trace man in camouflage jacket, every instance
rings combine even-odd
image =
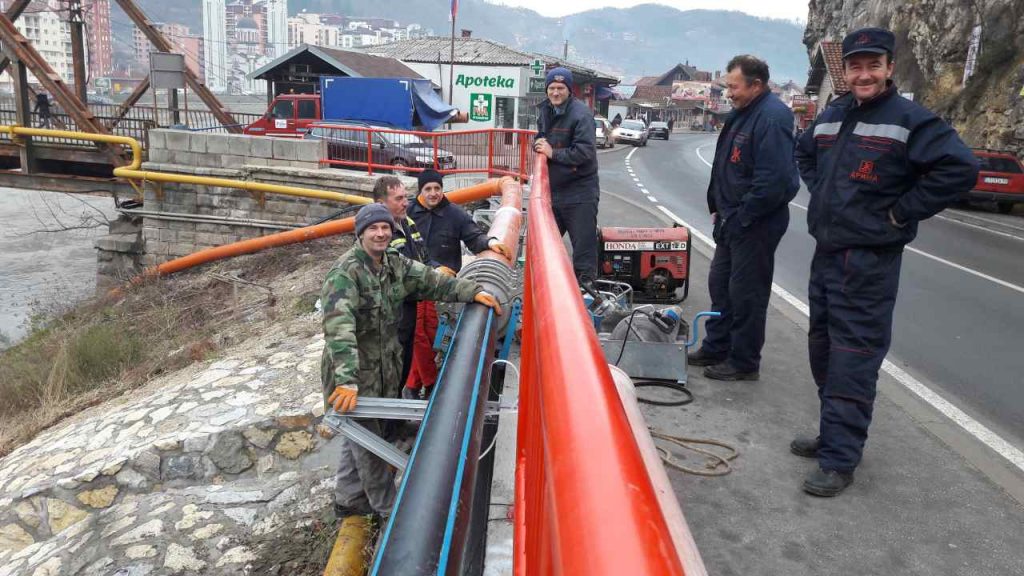
[[[448,277],[421,263],[410,260],[389,246],[395,222],[382,204],[371,204],[361,208],[356,217],[357,242],[328,273],[321,292],[325,346],[322,358],[322,379],[325,397],[335,410],[344,412],[355,407],[358,396],[397,398],[402,384],[400,378],[402,359],[397,333],[401,304],[408,295],[427,300],[478,302],[501,312],[497,301],[472,281]],[[338,516],[374,513],[387,518],[395,497],[393,474],[384,461],[354,443],[346,441],[342,448],[335,493]],[[365,420],[360,423],[386,440],[394,440],[384,421]]]

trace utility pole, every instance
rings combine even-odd
[[[564,39],[563,52],[563,60],[567,60],[568,50],[569,44],[567,38],[565,41]]]
[[[87,87],[84,38],[84,18],[82,10],[82,0],[69,0],[69,21],[72,51],[75,92],[83,105],[87,105]]]

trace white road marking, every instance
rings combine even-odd
[[[701,161],[707,165],[709,167],[713,167],[712,163],[707,161],[700,152],[701,148],[708,146],[709,145],[706,145],[698,147],[695,150],[697,155]]]
[[[987,446],[1019,469],[1024,471],[1024,453],[991,430],[971,417],[892,362],[885,360],[882,366],[883,370],[906,388],[959,426],[966,432]],[[772,291],[804,315],[809,317],[809,307],[797,297],[773,282]],[[688,228],[692,235],[713,248],[717,245],[713,240],[677,216],[662,205],[657,205],[659,209],[675,222]]]
[[[1024,237],[1019,236],[1005,232],[991,229],[984,226],[952,218],[939,214],[934,217],[957,224],[981,230],[993,234],[1021,241],[1024,241]],[[1003,225],[993,221],[982,219],[983,221],[990,222],[994,224]],[[1009,225],[1008,227],[1015,229],[1020,229]]]
[[[657,199],[656,198],[652,196],[648,196],[648,199],[653,202],[657,203]]]
[[[634,153],[635,154],[639,148],[635,148],[634,146],[634,149],[627,154],[626,161],[629,162]]]
[[[910,246],[906,246],[905,249],[910,252],[923,256],[961,271],[989,281],[1018,292],[1024,294],[1024,287],[1011,283],[945,259],[920,250]],[[790,205],[803,210],[807,211],[809,208],[791,201]]]
[[[1024,227],[1018,226],[1004,222],[999,221],[988,218],[985,217],[972,212],[966,212],[962,210],[952,209],[948,209],[947,212],[964,216],[969,218],[1002,226],[1008,228],[1024,232]]]

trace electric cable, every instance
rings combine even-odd
[[[668,407],[675,407],[687,405],[694,401],[694,397],[692,392],[686,388],[684,384],[668,380],[643,379],[645,380],[637,380],[633,382],[635,388],[648,387],[657,387],[664,388],[678,392],[683,395],[683,399],[669,401],[652,399],[637,397],[637,402],[652,405]]]
[[[632,326],[633,320],[636,314],[642,310],[639,308],[635,308],[630,315],[621,347],[620,346],[620,351],[613,365],[617,367],[622,358],[627,341],[628,341]]]
[[[649,428],[650,433],[652,437],[674,444],[680,447],[703,455],[707,457],[703,468],[690,468],[677,463],[674,459],[671,451],[661,446],[656,446],[663,462],[668,466],[682,472],[695,475],[711,477],[728,475],[731,471],[730,462],[738,457],[739,453],[737,449],[726,443],[715,440],[691,438],[671,435]],[[717,446],[728,451],[724,456],[703,448],[698,447],[698,445],[706,445]]]

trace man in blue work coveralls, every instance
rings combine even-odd
[[[807,224],[817,243],[811,266],[809,289],[810,319],[808,342],[811,369],[820,401],[819,437],[794,439],[790,447],[793,454],[818,460],[819,467],[803,482],[803,490],[815,496],[835,496],[851,484],[861,457],[871,419],[879,369],[890,346],[892,315],[897,293],[903,247],[915,238],[918,224],[952,204],[974,185],[978,171],[977,161],[952,128],[931,112],[899,95],[892,81],[894,37],[890,30],[867,28],[850,33],[842,42],[845,80],[851,91],[833,102],[799,140],[796,155],[801,174],[811,193]]]
[[[748,54],[734,57],[727,65],[726,82],[733,109],[718,139],[707,199],[714,226],[713,235],[717,244],[708,279],[713,310],[722,315],[706,322],[707,334],[700,349],[688,355],[688,364],[705,367],[704,376],[717,380],[758,380],[766,317],[773,276],[775,251],[789,224],[789,204],[799,188],[799,176],[792,157],[794,144],[792,111],[769,90],[769,69],[764,61]]]

